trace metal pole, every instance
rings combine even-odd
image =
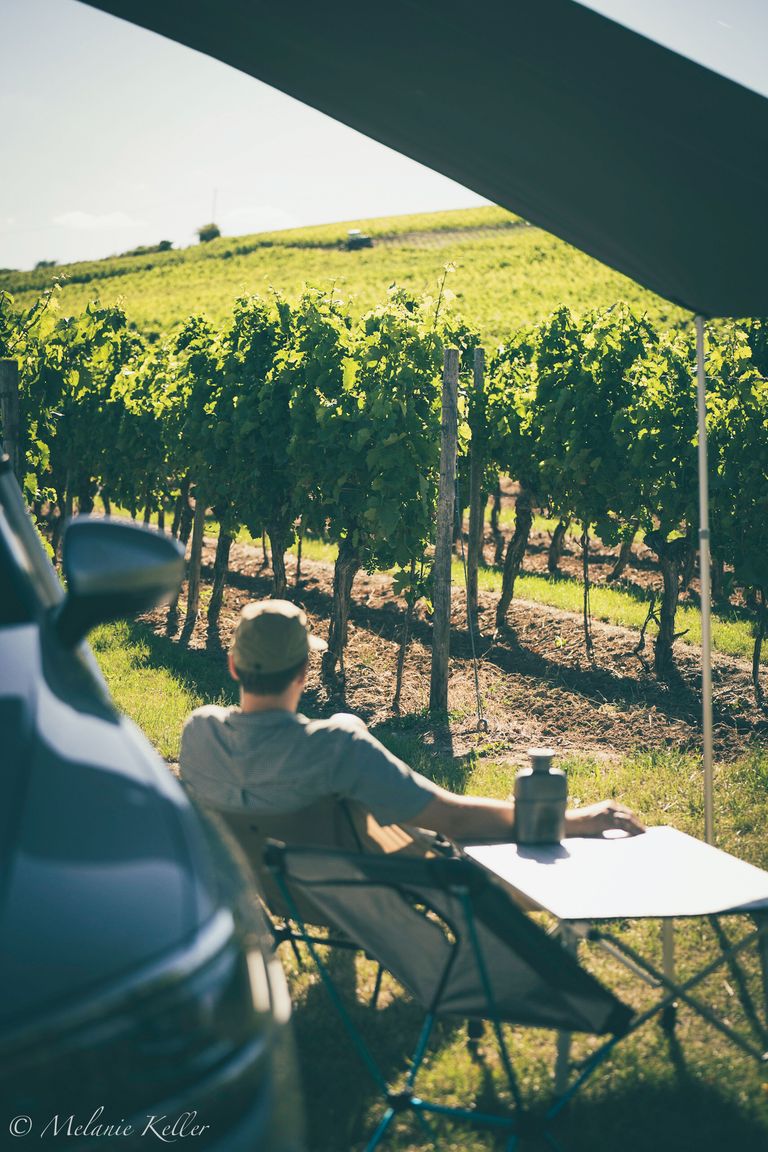
[[[483,434],[481,428],[472,428],[472,436],[470,456],[469,509],[469,533],[467,553],[467,612],[470,635],[479,630],[478,623],[478,569],[482,559],[485,505],[483,499],[484,454],[481,439]],[[483,348],[479,347],[474,350],[473,378],[475,395],[480,398],[484,387],[485,353]]]
[[[701,604],[702,651],[702,703],[705,839],[708,844],[714,844],[713,765],[713,730],[711,664],[711,577],[706,413],[706,386],[704,360],[704,318],[698,314],[695,318],[696,335],[698,438],[699,505],[700,517],[699,544]]]

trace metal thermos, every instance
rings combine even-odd
[[[565,837],[565,814],[567,803],[567,782],[565,772],[551,765],[555,750],[548,748],[534,748],[527,751],[531,762],[530,767],[520,769],[515,780],[515,838],[518,844],[547,844],[558,843]]]

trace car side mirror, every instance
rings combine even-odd
[[[184,574],[184,549],[176,540],[162,532],[121,520],[93,518],[82,516],[69,522],[63,538],[62,565],[67,584],[67,594],[57,613],[56,628],[60,640],[66,647],[73,647],[97,624],[130,616],[149,609],[168,599],[177,591]]]

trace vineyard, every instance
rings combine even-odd
[[[334,290],[308,289],[291,301],[276,292],[238,297],[223,325],[194,314],[163,341],[146,341],[120,307],[90,303],[79,316],[59,318],[49,290],[25,312],[2,294],[0,352],[21,362],[26,490],[57,551],[62,523],[73,511],[90,512],[96,502],[164,523],[191,548],[182,636],[188,638],[200,611],[201,560],[207,510],[212,510],[219,527],[207,621],[217,627],[233,538],[243,529],[270,548],[274,596],[287,595],[285,554],[296,540],[324,540],[336,547],[326,673],[333,676],[342,665],[355,578],[359,572],[391,571],[393,591],[405,604],[396,704],[412,616],[420,601],[429,607],[439,457],[441,372],[446,348],[461,351],[458,510],[476,499],[466,544],[469,623],[477,623],[477,572],[491,563],[484,549],[486,508],[490,500],[493,563],[501,573],[494,632],[503,636],[537,508],[554,517],[547,572],[556,577],[566,531],[576,525],[581,543],[584,651],[591,656],[589,540],[620,549],[609,579],[621,579],[638,535],[652,555],[660,577],[640,632],[655,632],[653,666],[662,680],[673,674],[679,594],[695,587],[697,513],[693,349],[685,331],[665,332],[623,303],[577,316],[562,305],[539,324],[511,331],[477,372],[476,353],[485,340],[448,299],[446,269],[430,297],[392,286],[384,302],[361,314]],[[714,570],[717,599],[754,620],[753,676],[756,705],[762,706],[760,659],[766,619],[768,336],[761,320],[721,326],[710,334],[707,366],[710,394],[708,418],[712,449]],[[515,484],[515,523],[508,541],[500,528],[501,476]],[[181,622],[174,604],[167,620],[170,632]]]
[[[201,702],[236,700],[223,660],[243,603],[270,594],[299,600],[330,647],[323,664],[311,665],[304,707],[311,716],[346,709],[362,715],[386,744],[419,770],[454,790],[506,797],[514,768],[531,744],[552,743],[561,753],[574,805],[612,794],[626,798],[646,820],[701,834],[699,589],[697,568],[696,407],[693,340],[679,313],[517,221],[481,214],[461,230],[453,215],[422,230],[437,247],[418,245],[419,218],[372,229],[378,245],[349,259],[332,228],[274,237],[241,257],[200,250],[126,257],[133,270],[119,276],[117,259],[92,266],[87,278],[48,290],[41,273],[17,274],[11,292],[0,293],[0,355],[19,364],[24,491],[55,559],[68,515],[101,511],[160,524],[187,545],[188,578],[176,603],[136,621],[97,629],[92,644],[116,699],[173,765],[183,718]],[[754,320],[710,326],[707,349],[715,630],[715,722],[719,845],[765,868],[766,779],[763,641],[768,581],[768,326]],[[596,1081],[569,1121],[575,1152],[620,1142],[630,1150],[761,1145],[766,1132],[763,1074],[681,1014],[679,1052],[705,1075],[701,1083],[649,1027],[612,1063],[609,1088]],[[371,1125],[373,1098],[354,1058],[329,1042],[327,1008],[307,972],[287,958],[314,1149],[334,1152],[356,1145]],[[445,351],[459,350],[459,437],[448,716],[428,713],[434,558]],[[427,1076],[442,1092],[460,1077],[480,1095],[492,1091],[491,1061],[471,1059],[460,1031],[445,1025]],[[409,1019],[407,1002],[386,984],[379,1019],[387,1061],[397,1070]],[[543,1095],[553,1054],[538,1036],[520,1041],[524,1088]],[[515,275],[496,299],[490,265],[445,269],[462,247],[503,262],[514,251]],[[352,999],[372,986],[373,966],[362,958],[336,971]],[[681,971],[709,945],[690,924],[677,937]],[[242,290],[246,262],[275,257],[258,293]],[[371,257],[396,267],[414,262],[398,287],[373,277]],[[739,1011],[727,982],[713,982],[712,998],[724,1014]],[[328,269],[337,259],[359,283],[328,284]],[[303,287],[301,264],[324,269],[320,287]],[[492,1142],[460,1134],[451,1148],[491,1148]],[[239,281],[216,280],[208,294],[211,269],[235,269]],[[650,948],[656,947],[647,925],[626,930]],[[125,286],[125,303],[108,301],[115,284]],[[535,249],[543,252],[535,278],[527,273]],[[393,1146],[414,1147],[405,1133]]]

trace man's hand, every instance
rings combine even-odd
[[[566,812],[565,829],[567,837],[597,837],[610,830],[617,830],[633,835],[644,832],[645,828],[628,808],[614,800],[606,800],[578,809],[570,809]]]

